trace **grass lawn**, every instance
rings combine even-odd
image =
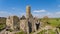
[[[5,28],[5,24],[0,24],[0,31],[4,29]]]
[[[22,30],[21,32],[17,32],[16,34],[25,34]]]
[[[36,33],[39,34],[43,34],[47,31],[45,30],[40,31],[42,32]]]
[[[48,23],[50,23],[51,26],[56,27],[59,25],[60,27],[60,18],[49,18]],[[48,33],[51,34],[55,34],[57,33],[51,30],[48,30]],[[36,34],[44,34],[45,32],[45,30],[42,31]],[[59,31],[60,31],[60,30],[59,29]]]
[[[49,34],[55,34],[57,33],[51,30],[48,30]]]
[[[49,19],[49,21],[47,22],[51,23],[49,24],[55,27],[59,25],[60,23],[60,18],[57,22],[57,19]]]
[[[60,18],[49,18],[47,22],[51,24],[49,25],[52,25],[54,27],[58,26],[60,23]],[[44,22],[44,20],[42,19],[40,20]]]
[[[47,30],[44,30],[38,33],[36,34],[45,34],[46,31],[47,33]],[[49,31],[48,29],[48,34],[56,34],[54,31],[50,30]]]

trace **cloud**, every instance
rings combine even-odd
[[[12,8],[13,10],[17,8]]]
[[[47,12],[41,13],[43,12],[39,13],[34,13],[33,11],[32,15],[35,17],[42,18],[45,16],[49,16],[47,17],[52,18],[58,17],[56,18],[60,17],[60,11],[56,11],[58,12]],[[26,15],[26,13],[25,12],[17,13],[13,13],[6,11],[0,11],[0,17],[5,17],[9,16],[16,15],[20,17],[23,15],[27,16]],[[46,10],[45,9],[45,11],[46,11]]]
[[[60,15],[60,12],[56,12],[57,15]]]
[[[5,11],[0,11],[0,17],[6,17],[12,15],[12,13]]]
[[[26,13],[20,13],[21,17],[22,16],[24,15],[25,17]]]
[[[35,10],[32,12],[46,12],[46,10]]]
[[[44,13],[36,13],[32,15],[35,16],[39,18],[43,18],[44,16],[48,16],[50,18],[59,18],[60,16],[60,12],[48,12]]]
[[[51,12],[44,10],[34,10],[33,12],[33,16],[35,16],[39,18],[43,18],[44,16],[48,16],[50,18],[56,18],[60,17],[60,11],[55,12]],[[36,13],[35,14],[35,12],[36,12]]]
[[[0,14],[6,13],[8,12],[0,11]]]
[[[57,6],[60,7],[60,5]]]

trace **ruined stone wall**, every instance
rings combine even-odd
[[[15,30],[18,30],[19,28],[19,24],[20,26],[19,21],[19,17],[15,16],[12,16],[11,20],[12,18],[12,24],[11,28],[13,26],[14,31]]]
[[[25,31],[26,27],[26,19],[24,20],[20,20],[20,29],[24,31]]]
[[[13,29],[13,20],[12,16],[8,16],[10,17],[7,17],[6,22],[6,27],[9,28]]]
[[[7,18],[6,23],[7,27],[9,27],[14,30],[15,27],[16,29],[19,25],[18,21],[19,23],[19,18],[16,16],[11,16]]]

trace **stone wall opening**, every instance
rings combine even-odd
[[[29,21],[28,23],[29,31],[30,34],[32,31],[32,25]]]
[[[40,23],[36,23],[36,28],[38,31],[40,24]]]

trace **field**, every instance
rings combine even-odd
[[[49,24],[55,27],[59,26],[60,24],[60,18],[50,18],[48,21],[48,23],[51,23]]]
[[[59,24],[60,26],[60,18],[49,18],[46,20],[47,19],[43,20],[45,19],[41,19],[41,21],[47,21],[51,26],[55,27],[59,26],[60,28]]]
[[[0,32],[2,30],[6,27],[5,23],[1,24],[3,23],[0,23]]]
[[[46,31],[48,30],[43,30],[40,32],[36,34],[46,34],[47,31],[48,33],[49,34],[55,34],[57,33],[51,30]]]
[[[48,21],[49,25],[51,25],[53,27],[60,27],[60,18],[48,18],[47,23]],[[56,34],[56,30],[55,32],[51,30],[48,30],[48,33],[51,34]],[[36,34],[45,34],[45,31],[47,30],[44,30],[38,33]],[[40,20],[45,21],[43,19]]]

